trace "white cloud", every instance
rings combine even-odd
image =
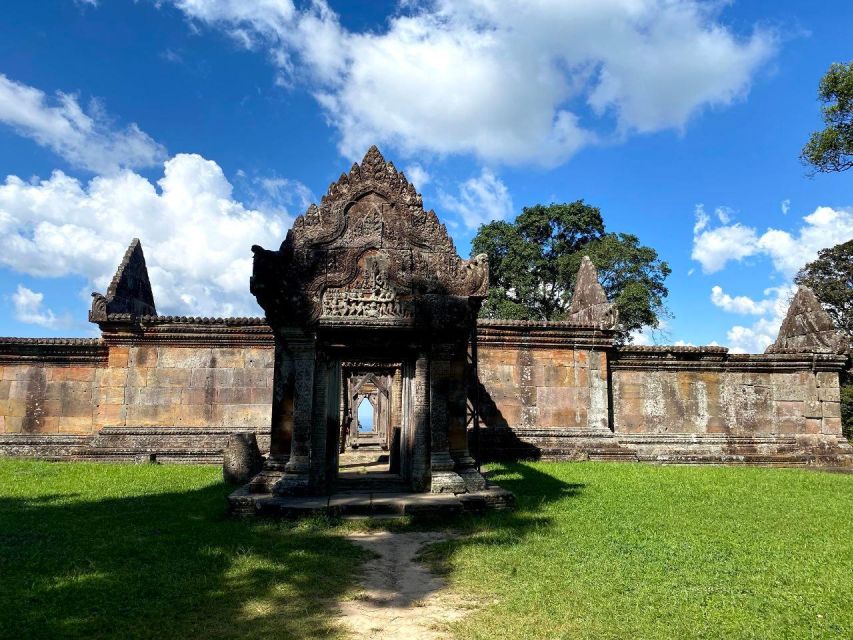
[[[765,255],[771,259],[775,269],[787,278],[792,278],[795,273],[808,262],[814,260],[820,249],[844,242],[853,237],[853,209],[838,209],[822,206],[803,218],[804,224],[795,231],[787,231],[770,228],[759,236],[755,228],[736,223],[710,228],[708,216],[699,205],[696,212],[697,221],[694,227],[692,258],[701,264],[704,273],[713,273],[719,271],[730,261],[740,261],[753,255]]]
[[[406,167],[404,172],[407,177],[408,181],[414,185],[419,192],[422,189],[431,181],[431,177],[427,170],[422,165],[415,163]]]
[[[753,255],[756,251],[757,238],[755,230],[737,223],[713,228],[709,228],[710,219],[701,204],[696,206],[696,221],[694,228],[693,248],[691,257],[702,265],[703,272],[712,273],[721,270],[730,259],[739,261],[746,257]]]
[[[65,317],[57,317],[52,310],[43,308],[44,297],[43,293],[33,291],[19,283],[16,291],[12,296],[15,318],[22,323],[33,324],[52,329],[69,324],[71,318]]]
[[[736,325],[727,330],[727,338],[730,350],[734,353],[760,353],[775,340],[792,298],[796,291],[794,284],[764,289],[765,299],[755,300],[747,296],[732,296],[725,293],[721,287],[713,286],[710,299],[714,305],[730,313],[762,316],[749,326]]]
[[[687,0],[439,0],[403,3],[384,29],[356,32],[346,29],[324,0],[314,0],[307,9],[296,9],[292,0],[270,0],[252,3],[235,0],[171,0],[192,21],[224,30],[243,47],[265,50],[280,73],[280,85],[307,84],[340,136],[340,150],[356,160],[371,143],[393,143],[405,152],[473,153],[488,161],[556,165],[603,135],[607,136],[684,128],[692,116],[707,106],[727,106],[745,95],[758,68],[776,52],[775,35],[759,29],[744,37],[736,34],[718,17],[724,3]]]
[[[11,127],[20,134],[55,152],[74,166],[97,172],[113,172],[122,167],[141,167],[152,166],[163,161],[166,155],[165,149],[133,123],[122,129],[116,129],[99,102],[92,100],[87,111],[82,108],[75,95],[58,92],[55,99],[51,100],[41,91],[28,85],[16,82],[0,73],[0,122]]]
[[[783,215],[787,215],[790,209],[791,200],[790,199],[786,199],[782,201],[780,205],[781,211]]]
[[[233,198],[231,185],[217,163],[192,154],[179,154],[165,162],[163,176],[155,185],[129,169],[83,183],[57,170],[46,180],[27,182],[11,175],[0,186],[0,264],[33,276],[52,277],[82,275],[94,290],[104,291],[132,236],[141,238],[160,314],[227,315],[257,314],[259,310],[248,290],[252,259],[250,248],[253,243],[275,249],[283,239],[292,218],[279,206],[286,198],[281,189],[293,187],[296,203],[307,189],[294,182],[270,184],[280,203],[271,210],[249,208]]]
[[[473,177],[459,185],[459,197],[454,196],[441,192],[439,196],[440,202],[444,208],[459,215],[467,227],[476,228],[480,225],[496,219],[504,219],[510,217],[513,212],[513,203],[508,189],[504,183],[489,170],[484,168],[479,177]]]

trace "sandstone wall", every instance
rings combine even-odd
[[[514,456],[557,459],[593,459],[780,464],[853,463],[853,451],[841,435],[839,376],[846,357],[814,354],[732,355],[720,347],[613,347],[612,333],[574,324],[482,321],[478,329],[478,362],[482,457]],[[239,429],[257,431],[262,449],[268,446],[273,369],[272,335],[258,319],[209,320],[159,317],[142,325],[117,322],[105,325],[102,340],[36,340],[0,339],[0,454],[93,459],[144,459],[151,455],[166,461],[217,461],[228,434]]]

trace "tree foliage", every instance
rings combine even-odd
[[[801,153],[801,160],[818,172],[840,172],[853,167],[853,61],[847,64],[837,63],[832,64],[820,83],[818,97],[823,104],[822,111],[825,126],[823,130],[813,133]]]
[[[514,222],[497,221],[481,226],[472,243],[473,253],[485,253],[489,256],[490,276],[490,291],[481,313],[482,317],[512,319],[557,320],[564,318],[569,307],[575,279],[583,256],[588,255],[599,271],[599,277],[609,300],[615,303],[619,311],[622,334],[646,326],[657,327],[666,313],[664,299],[668,292],[663,282],[671,271],[666,262],[659,260],[656,250],[642,245],[636,235],[607,232],[599,209],[579,200],[571,203],[532,206],[524,209]]]
[[[853,338],[853,239],[844,243],[819,251],[818,257],[800,270],[795,277],[795,283],[810,287],[838,327]]]

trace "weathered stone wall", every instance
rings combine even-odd
[[[846,357],[821,354],[732,355],[720,347],[613,347],[611,332],[577,324],[481,321],[478,330],[478,363],[482,453],[484,457],[520,456],[559,459],[607,459],[676,462],[730,462],[772,464],[853,463],[853,450],[841,436],[839,376]],[[0,340],[0,454],[91,459],[147,459],[151,454],[164,461],[217,461],[229,433],[240,430],[256,431],[262,451],[268,448],[273,364],[272,335],[261,320],[237,319],[214,321],[162,317],[140,325],[118,322],[105,325],[102,340]]]

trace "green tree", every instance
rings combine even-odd
[[[813,133],[801,153],[801,160],[813,168],[815,172],[841,172],[853,167],[853,61],[847,64],[839,63],[832,64],[820,83],[818,94],[819,100],[823,103],[822,110],[825,126],[823,130]]]
[[[645,326],[657,327],[666,315],[664,300],[668,292],[663,282],[671,271],[666,262],[659,260],[656,250],[642,245],[637,237],[631,234],[607,232],[599,209],[580,200],[570,203],[532,206],[524,209],[514,222],[495,221],[480,227],[472,243],[474,254],[485,253],[489,256],[490,274],[490,291],[481,313],[482,318],[557,320],[564,318],[570,304],[575,278],[583,256],[588,255],[599,271],[599,276],[608,298],[619,310],[622,335]]]
[[[853,340],[853,239],[843,243],[820,251],[817,258],[803,267],[795,277],[795,283],[805,285],[812,289],[837,326]],[[841,390],[842,419],[845,436],[853,439],[853,375],[848,370]]]
[[[795,283],[810,287],[830,315],[837,326],[847,334],[853,338],[853,239],[829,248],[820,250],[816,259],[803,267],[795,277]]]

